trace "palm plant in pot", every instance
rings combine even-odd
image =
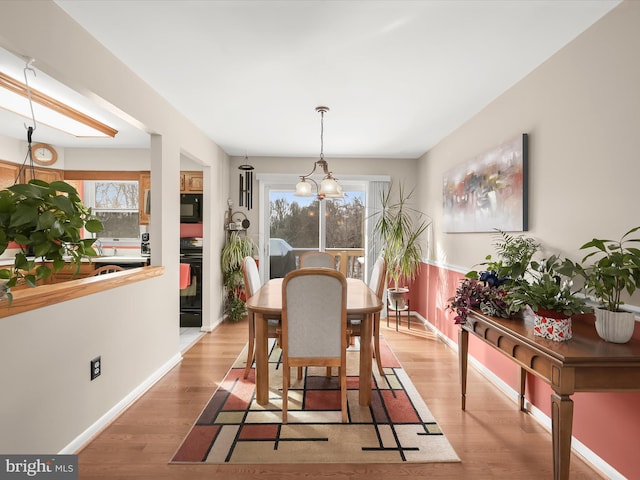
[[[6,281],[5,288],[9,289],[21,281],[30,287],[35,287],[39,281],[62,269],[66,263],[74,264],[79,270],[82,258],[98,255],[92,246],[95,239],[82,239],[82,228],[94,234],[103,229],[102,223],[92,215],[91,209],[84,206],[75,188],[65,182],[59,181],[49,183],[39,180],[32,180],[26,184],[16,184],[0,192],[0,254],[4,253],[12,241],[21,247],[11,267],[0,269],[0,279]],[[7,298],[12,299],[10,292]]]
[[[580,276],[584,279],[584,286],[587,293],[595,298],[600,307],[594,310],[596,321],[596,329],[601,338],[607,341],[615,343],[626,343],[631,339],[635,326],[635,316],[632,312],[621,310],[623,292],[632,295],[640,286],[640,249],[630,246],[630,244],[640,242],[640,238],[630,238],[631,235],[640,229],[640,225],[625,233],[619,240],[593,239],[581,246],[581,250],[592,249],[589,253],[584,256],[580,264],[567,260],[564,266],[565,270]],[[585,266],[583,264],[590,258],[593,262]]]
[[[393,185],[381,193],[381,203],[382,207],[374,227],[374,232],[381,238],[383,246],[382,255],[386,264],[387,278],[391,280],[393,286],[388,288],[390,307],[394,309],[404,309],[407,305],[404,297],[410,290],[406,287],[401,287],[400,281],[410,282],[415,278],[422,260],[422,251],[421,237],[431,223],[431,219],[421,212],[411,207],[410,202],[414,193],[414,189],[407,193],[404,186],[400,183],[397,200],[392,196]]]

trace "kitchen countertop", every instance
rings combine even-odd
[[[83,262],[92,262],[98,264],[127,264],[146,263],[149,259],[149,257],[144,257],[140,255],[117,255],[115,256],[103,256],[87,258],[82,259]],[[14,257],[8,257],[4,258],[0,258],[0,267],[9,266],[14,265]],[[30,261],[35,258],[29,257]]]

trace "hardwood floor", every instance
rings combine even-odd
[[[415,479],[427,477],[438,479],[509,479],[536,480],[552,478],[551,435],[530,416],[519,411],[516,404],[505,396],[474,369],[470,368],[468,380],[467,412],[460,411],[457,354],[430,333],[412,323],[412,331],[387,329],[384,320],[381,330],[461,459],[461,463],[356,465],[349,464],[295,465],[169,465],[170,459],[246,342],[247,325],[245,320],[235,324],[227,322],[206,335],[185,354],[183,361],[164,377],[79,453],[79,479],[185,480],[219,478],[230,480],[254,478],[279,480],[289,478],[373,479],[392,478]],[[571,455],[571,479],[598,479],[602,477],[577,456]]]

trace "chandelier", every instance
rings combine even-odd
[[[320,142],[321,146],[320,159],[314,163],[313,170],[307,175],[300,176],[301,181],[296,186],[295,196],[308,197],[313,196],[312,183],[317,191],[316,197],[320,200],[327,198],[343,198],[344,196],[342,189],[328,168],[328,164],[324,158],[323,149],[323,125],[324,115],[330,108],[323,106],[318,106],[315,110],[321,114],[321,127]],[[319,184],[310,177],[319,166],[322,169],[324,177]]]

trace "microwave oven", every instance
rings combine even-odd
[[[202,194],[180,194],[180,223],[202,223]]]

